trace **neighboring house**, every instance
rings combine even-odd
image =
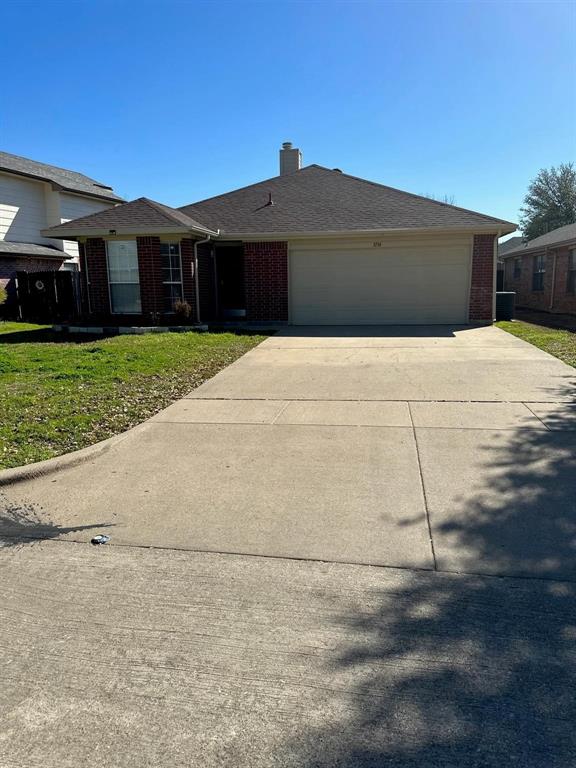
[[[502,256],[505,264],[505,290],[516,292],[516,303],[519,307],[536,309],[556,313],[569,313],[576,314],[576,223],[561,227],[530,241],[521,243],[505,252]]]
[[[505,253],[516,247],[523,242],[523,238],[520,236],[514,236],[503,242],[498,244],[497,275],[497,291],[504,291],[504,262],[503,257]]]
[[[144,198],[43,231],[46,237],[74,238],[80,243],[87,313],[95,320],[114,323],[169,322],[176,299],[184,299],[193,307],[193,320],[208,321],[244,316],[250,322],[306,324],[407,324],[492,322],[494,315],[494,290],[497,237],[514,232],[516,224],[421,197],[316,165],[301,168],[301,152],[285,142],[280,152],[280,176],[176,210]]]
[[[78,261],[78,243],[58,238],[45,237],[41,232],[46,228],[83,216],[105,210],[123,201],[107,186],[76,172],[59,168],[0,151],[0,285],[7,286],[9,291],[13,289],[13,278],[17,270],[27,271],[58,269],[64,264],[68,265]]]

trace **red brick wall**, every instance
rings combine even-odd
[[[81,270],[87,275],[89,303],[91,313],[97,315],[106,315],[110,313],[107,266],[105,242],[102,238],[90,238],[85,242],[83,257],[81,261]]]
[[[493,322],[494,260],[494,243],[495,235],[475,235],[473,245],[470,301],[469,310],[469,322]]]
[[[183,293],[185,301],[189,303],[192,308],[192,314],[190,320],[196,322],[196,312],[195,289],[193,274],[193,269],[194,251],[192,239],[182,239],[180,248],[181,256],[183,287]]]
[[[534,258],[537,254],[526,254],[521,256],[521,273],[519,278],[514,278],[514,257],[505,260],[505,290],[516,292],[516,306],[556,313],[576,313],[576,295],[567,291],[567,287],[569,256],[569,248],[561,248],[555,250],[549,249],[545,259],[544,291],[533,291],[532,286]],[[556,252],[556,269],[553,304],[551,308],[552,286],[554,267],[554,256]]]
[[[283,322],[288,320],[288,248],[286,242],[245,242],[244,249],[245,283],[247,319],[251,321],[270,321]]]
[[[163,311],[162,264],[160,250],[160,238],[155,236],[148,236],[144,237],[137,237],[137,242],[142,315],[146,316],[153,322]]]
[[[211,242],[198,246],[199,276],[200,309],[201,319],[202,322],[217,319],[216,292],[216,286],[214,256],[214,250]]]
[[[557,249],[556,273],[554,299],[552,311],[556,313],[571,313],[576,314],[576,293],[567,293],[568,269],[570,248]]]
[[[212,246],[210,242],[198,246],[199,287],[200,301],[200,318],[201,322],[215,319],[215,298],[214,271],[212,257]],[[192,311],[190,322],[196,322],[196,307],[195,284],[193,273],[194,248],[192,239],[183,239],[180,245],[184,299],[190,304]]]

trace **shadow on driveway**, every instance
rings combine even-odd
[[[353,640],[337,653],[325,676],[351,679],[347,704],[329,727],[311,726],[285,749],[302,768],[498,768],[570,768],[576,764],[576,583],[553,579],[559,568],[574,567],[576,552],[576,434],[521,429],[505,445],[482,445],[487,476],[496,475],[489,504],[481,494],[445,527],[465,551],[495,572],[518,562],[545,578],[515,578],[442,573],[412,574],[407,585],[375,594],[374,609],[362,612],[353,603],[336,621],[348,627]]]
[[[108,528],[112,523],[98,523],[89,525],[71,526],[60,526],[53,523],[43,511],[33,504],[15,504],[7,500],[4,494],[0,494],[0,548],[14,546],[22,544],[33,544],[35,541],[53,539],[67,533],[72,533],[85,530]]]

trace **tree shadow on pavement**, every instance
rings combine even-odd
[[[23,544],[32,544],[37,541],[57,538],[65,534],[86,530],[107,528],[114,524],[108,522],[76,526],[60,526],[51,521],[45,512],[40,509],[35,505],[26,503],[15,504],[7,500],[4,494],[0,494],[0,549]]]
[[[450,521],[435,527],[439,536],[450,536],[453,547],[461,547],[467,566],[500,575],[486,576],[461,573],[405,572],[392,578],[385,573],[372,608],[360,609],[356,603],[338,614],[338,624],[346,627],[352,640],[337,647],[322,673],[336,714],[329,726],[311,726],[286,749],[301,768],[542,768],[574,768],[576,755],[576,432],[562,432],[561,416],[548,419],[550,430],[522,429],[510,431],[499,442],[481,438],[482,473],[476,488],[454,508]],[[524,574],[525,578],[508,577],[509,573]]]

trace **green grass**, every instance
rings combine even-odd
[[[536,346],[553,355],[571,366],[576,367],[576,333],[564,330],[550,328],[521,321],[502,321],[495,324],[500,328]]]
[[[264,336],[223,333],[168,333],[106,338],[75,337],[67,339],[45,327],[31,324],[0,322],[0,468],[13,467],[41,460],[84,447],[123,431],[149,417],[209,378],[263,340]]]

